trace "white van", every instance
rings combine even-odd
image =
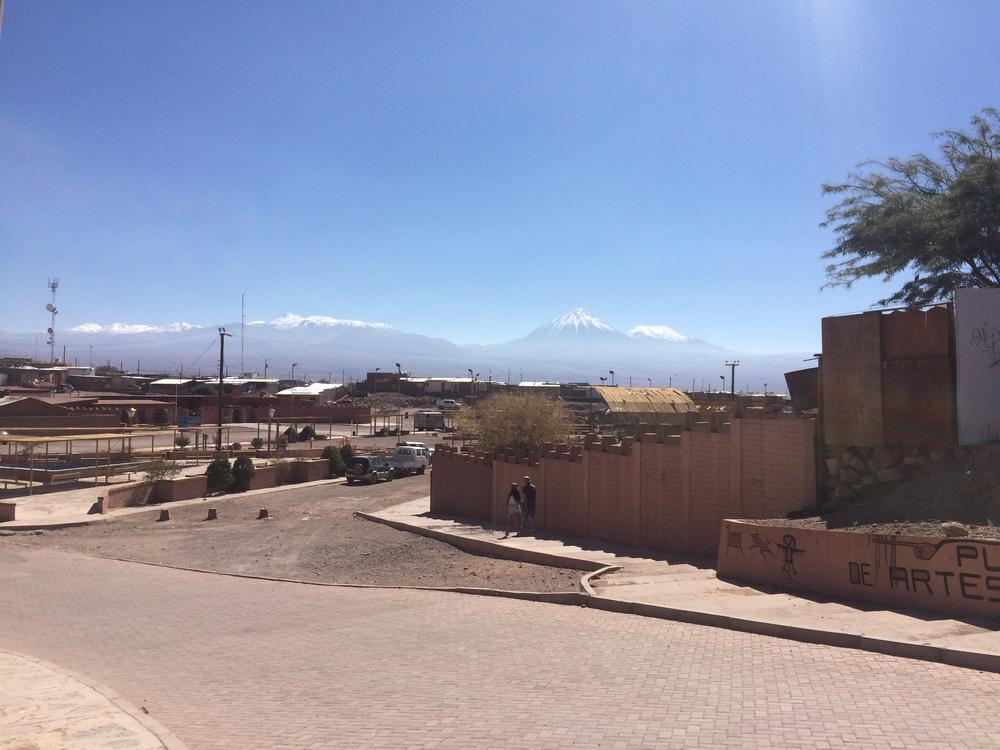
[[[430,463],[430,454],[427,448],[421,444],[405,444],[395,446],[389,461],[395,471],[396,475],[411,474],[424,474],[427,467]]]
[[[454,399],[438,399],[436,403],[437,408],[441,410],[456,410],[461,408],[461,404]]]

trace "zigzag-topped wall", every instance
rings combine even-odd
[[[589,435],[583,446],[545,445],[540,454],[497,451],[493,455],[460,453],[442,446],[435,451],[431,496],[432,512],[469,517],[501,525],[506,521],[506,497],[510,484],[529,474],[538,489],[537,528],[569,536],[590,537],[637,547],[709,555],[715,554],[722,519],[782,517],[789,512],[814,509],[816,500],[814,421],[789,417],[768,418],[748,408],[745,417],[721,424],[699,422],[686,429],[671,427],[640,427],[636,436],[609,444]]]

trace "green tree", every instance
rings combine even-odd
[[[102,376],[108,376],[122,374],[122,370],[110,365],[103,365],[95,368],[95,375]]]
[[[314,440],[316,436],[315,428],[310,424],[306,424],[299,433],[298,438],[301,441],[305,441]]]
[[[989,107],[971,119],[971,132],[947,130],[934,135],[940,140],[940,159],[918,154],[907,160],[892,157],[883,162],[866,161],[842,183],[823,185],[823,193],[840,197],[840,201],[827,211],[827,219],[821,226],[832,229],[837,237],[837,245],[823,254],[823,258],[832,261],[826,268],[828,285],[849,287],[857,280],[875,276],[887,281],[912,272],[912,278],[879,304],[922,305],[949,298],[955,289],[966,286],[1000,287],[1000,111]]]
[[[233,480],[229,488],[230,492],[243,492],[249,489],[250,484],[255,474],[255,469],[253,461],[249,456],[238,456],[233,464],[232,471]]]
[[[298,433],[294,426],[289,426],[283,433],[283,435],[287,440],[288,443],[292,443],[296,442],[299,438]]]
[[[354,451],[353,447],[350,442],[345,442],[340,449],[340,454],[345,463],[354,456]]]
[[[251,446],[255,449],[260,449],[264,444],[264,439],[256,437],[251,440]]]
[[[504,394],[495,395],[478,403],[471,409],[466,409],[461,417],[463,432],[478,435],[479,445],[485,450],[491,450],[497,447],[530,450],[538,450],[542,444],[548,442],[556,443],[568,441],[571,433],[571,423],[566,406],[562,401],[535,394]]]
[[[339,477],[344,475],[346,470],[346,464],[340,450],[336,446],[328,445],[323,449],[322,457],[329,459],[330,469],[330,475],[333,477]]]
[[[208,490],[227,490],[232,483],[234,479],[230,463],[227,458],[217,458],[210,462],[206,471]]]
[[[212,396],[217,395],[217,387],[208,383],[197,383],[191,390],[191,395]]]

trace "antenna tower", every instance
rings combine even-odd
[[[58,310],[56,306],[56,294],[59,284],[59,278],[53,277],[48,279],[48,286],[51,292],[51,302],[46,305],[46,309],[50,314],[50,326],[47,330],[48,336],[48,343],[50,347],[50,362],[55,364],[55,321]]]
[[[244,359],[245,324],[245,291],[241,295],[241,354],[241,362],[240,373],[241,377],[246,374]]]

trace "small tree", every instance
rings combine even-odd
[[[329,459],[330,471],[331,477],[339,477],[344,475],[346,471],[346,464],[342,456],[341,452],[336,446],[328,445],[323,449],[322,457]]]
[[[207,481],[209,490],[218,490],[225,491],[232,483],[234,479],[230,462],[227,458],[217,458],[210,462],[206,471]]]
[[[256,437],[251,440],[251,446],[255,449],[259,450],[264,444],[264,439]]]
[[[191,389],[191,395],[212,396],[217,395],[217,388],[211,384],[205,383],[199,383]]]
[[[183,434],[179,434],[175,439],[174,443],[176,447],[182,449],[187,447],[191,442],[189,437]]]
[[[568,441],[571,431],[571,422],[565,404],[561,401],[536,394],[497,394],[477,404],[468,414],[463,429],[478,434],[481,448],[488,451],[498,447],[529,450],[537,450],[546,442],[556,443]]]
[[[280,485],[285,484],[288,480],[292,469],[291,464],[288,460],[277,460],[273,463],[276,468],[276,484]]]
[[[243,492],[249,489],[250,484],[255,474],[255,467],[252,459],[248,456],[238,456],[233,464],[232,471],[233,480],[228,491],[235,492]]]
[[[175,462],[159,460],[151,464],[147,469],[144,475],[145,481],[155,481],[159,480],[170,479],[178,475],[182,470]]]
[[[341,447],[339,452],[341,456],[345,463],[354,456],[354,452],[353,447],[350,442],[345,442]]]
[[[315,439],[316,435],[315,428],[310,424],[306,424],[299,433],[298,437],[299,441],[310,441]]]
[[[288,443],[293,443],[298,441],[299,435],[297,431],[294,426],[289,426],[283,433],[283,435],[286,439]]]

